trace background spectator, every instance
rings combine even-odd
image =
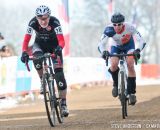
[[[1,33],[0,31],[0,51],[3,45],[4,46],[5,45],[5,41],[4,37]]]
[[[13,50],[14,50],[12,46],[8,44],[8,46],[5,42],[4,37],[0,32],[0,57],[5,57],[14,56],[15,54]]]
[[[4,38],[0,32],[0,40],[3,40]]]
[[[13,50],[7,45],[4,46],[3,45],[0,51],[0,55],[1,57],[5,57],[14,56]]]

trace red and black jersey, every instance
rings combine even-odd
[[[54,50],[57,46],[58,45],[62,47],[63,48],[65,44],[64,38],[63,35],[61,26],[59,21],[56,17],[50,16],[50,18],[48,26],[46,28],[42,28],[38,22],[39,21],[35,18],[37,17],[32,18],[30,22],[29,23],[27,30],[27,34],[26,32],[23,43],[22,51],[27,51],[29,42],[31,38],[33,32],[34,30],[36,35],[35,38],[35,43],[39,45],[39,47],[43,50]]]

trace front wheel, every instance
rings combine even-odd
[[[55,120],[56,115],[56,111],[54,105],[55,105],[53,99],[52,101],[52,97],[50,91],[49,82],[47,78],[47,76],[43,76],[43,85],[42,83],[43,87],[44,99],[46,111],[48,119],[49,122],[52,127],[56,126],[55,125],[56,119]]]
[[[121,80],[120,79],[121,83],[120,86],[121,84],[121,89],[120,98],[122,109],[122,118],[125,119],[128,114],[127,113],[127,99],[125,93],[125,77],[124,72],[121,72],[120,76]]]

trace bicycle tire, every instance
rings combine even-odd
[[[59,123],[63,123],[64,120],[64,118],[61,111],[61,104],[60,103],[61,102],[61,99],[59,98],[59,95],[58,95],[58,99],[55,92],[55,89],[54,89],[54,79],[53,82],[51,83],[51,88],[53,88],[53,90],[49,90],[53,92],[53,96],[54,96],[54,107],[55,107],[56,115],[57,115],[57,118]],[[59,93],[58,94],[59,94]]]
[[[56,111],[57,118],[59,123],[63,123],[64,119],[64,115],[63,117],[61,110],[60,99],[57,99],[57,105],[55,109]]]
[[[43,89],[43,91],[45,106],[48,119],[49,122],[51,127],[54,127],[56,122],[55,115],[56,117],[56,112],[53,106],[54,104],[52,100],[50,91],[49,86],[49,81],[47,80],[47,76],[43,76],[43,87],[42,85]]]
[[[121,72],[121,98],[120,98],[122,109],[122,118],[125,119],[127,115],[127,100],[125,94],[125,85],[124,72]]]

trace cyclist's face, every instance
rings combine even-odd
[[[48,26],[49,20],[50,17],[48,15],[44,15],[40,17],[37,17],[38,22],[42,28],[46,28]]]
[[[114,23],[113,25],[114,29],[116,32],[117,33],[121,32],[123,27],[123,23]]]

